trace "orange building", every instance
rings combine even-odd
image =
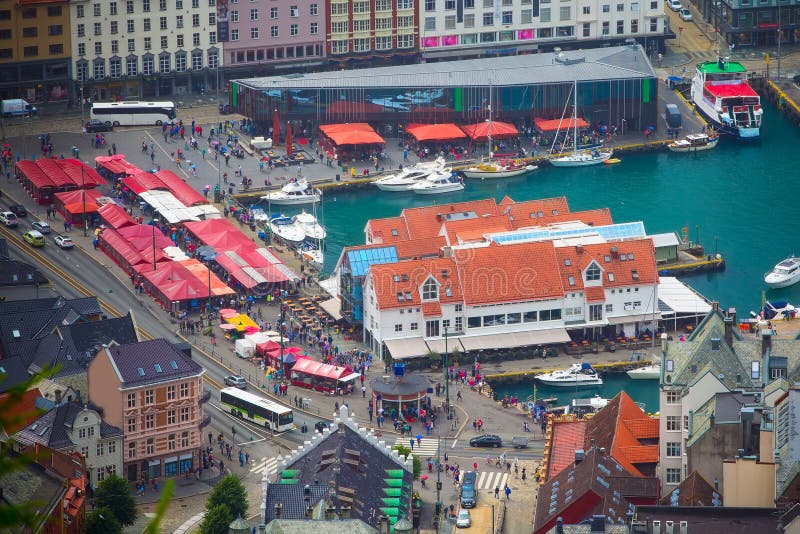
[[[71,34],[69,6],[67,0],[0,0],[0,95],[1,99],[22,98],[31,103],[66,100],[70,99],[70,70]]]

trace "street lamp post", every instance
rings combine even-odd
[[[778,5],[778,18],[777,41],[777,79],[780,80],[781,78],[781,43],[782,39],[781,20],[781,7],[782,6]]]
[[[444,364],[445,386],[446,395],[447,417],[448,421],[450,418],[451,410],[450,406],[449,387],[449,374],[448,370],[449,366],[448,339],[448,328],[446,325],[444,328],[445,349]]]
[[[284,369],[284,334],[283,332],[285,320],[285,305],[284,303],[286,295],[286,290],[280,290],[280,323],[279,327],[280,341],[280,351],[281,373],[283,373]]]
[[[81,120],[81,126],[83,130],[85,124],[84,109],[84,87],[83,80],[81,80],[80,93],[80,98]]]
[[[88,223],[86,219],[86,206],[85,183],[85,163],[81,163],[81,174],[82,186],[81,184],[82,192],[82,214],[83,234],[85,238],[87,235]]]
[[[152,243],[153,263],[153,267],[154,271],[157,270],[156,245],[156,225],[155,214],[151,220],[152,236]]]

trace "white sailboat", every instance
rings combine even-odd
[[[305,239],[305,235],[304,231],[298,223],[291,218],[284,215],[278,215],[271,218],[269,223],[269,227],[273,234],[288,242],[297,243],[301,242]]]
[[[577,146],[578,142],[577,123],[577,80],[573,86],[573,111],[572,115],[573,129],[573,150],[572,154],[553,157],[549,160],[552,165],[558,167],[574,167],[595,165],[603,163],[611,158],[613,151],[609,149],[604,150],[597,148],[578,151]],[[554,150],[556,141],[554,140],[551,154]]]
[[[320,224],[314,214],[303,211],[291,218],[298,224],[303,231],[306,238],[311,240],[320,241],[325,239],[327,235],[326,229]]]

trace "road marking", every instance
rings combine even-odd
[[[451,448],[455,448],[458,441],[457,439],[455,440],[454,440],[451,446]]]
[[[438,453],[438,441],[436,438],[424,437],[419,445],[418,445],[415,439],[413,450],[411,452],[418,457],[427,456],[436,456]],[[410,442],[411,438],[399,437],[395,441],[395,445],[401,445],[407,448],[410,448]]]
[[[258,461],[252,460],[253,467],[250,469],[250,473],[256,473],[263,474],[266,470],[267,476],[272,475],[277,473],[278,462],[276,457],[269,458],[267,457],[263,457]]]
[[[509,476],[508,473],[503,472],[483,471],[478,473],[478,480],[476,486],[478,490],[494,490],[496,487],[502,490],[507,482]]]
[[[242,446],[257,443],[268,441],[266,437],[264,437],[260,439],[255,439],[255,440],[238,443],[235,444],[238,446]]]

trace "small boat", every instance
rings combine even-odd
[[[649,379],[660,379],[660,372],[661,368],[660,364],[654,364],[656,363],[630,370],[626,372],[629,378],[634,379],[640,380]]]
[[[574,363],[569,368],[539,375],[535,378],[544,384],[554,387],[569,387],[592,386],[602,385],[603,381],[600,377],[596,370],[593,369],[589,363]]]
[[[252,220],[256,222],[256,224],[263,227],[269,220],[269,216],[267,214],[263,209],[259,208],[251,208],[251,214]]]
[[[516,176],[536,170],[538,166],[527,164],[523,161],[503,160],[498,161],[485,162],[461,171],[465,178],[481,179],[492,178],[507,178]]]
[[[681,139],[667,145],[668,149],[673,152],[694,152],[712,149],[717,146],[719,139],[719,135],[708,135],[704,133],[699,134],[690,134]]]
[[[563,156],[554,157],[549,160],[552,165],[558,167],[572,167],[589,166],[603,163],[610,159],[613,153],[611,150],[603,151],[596,149],[591,149],[570,154]]]
[[[621,163],[621,159],[617,158],[611,158],[604,161],[604,164],[609,165]]]
[[[791,256],[779,262],[764,278],[764,282],[771,288],[783,288],[794,284],[800,281],[800,257]]]
[[[563,413],[566,414],[574,414],[580,418],[587,414],[592,414],[596,413],[607,405],[610,399],[603,398],[596,394],[594,397],[588,398],[583,398],[571,399],[570,403],[564,408]]]
[[[785,301],[778,301],[772,302],[766,301],[759,315],[752,311],[750,313],[751,317],[760,323],[775,319],[781,319],[792,318],[796,316],[798,308]]]
[[[306,238],[305,233],[302,227],[296,222],[293,219],[283,215],[272,216],[269,223],[269,227],[273,234],[288,242],[300,243]]]
[[[297,250],[300,254],[302,258],[311,263],[318,268],[322,268],[324,260],[323,252],[315,244],[308,242],[303,242]]]
[[[294,205],[314,203],[321,201],[321,195],[319,191],[314,189],[305,179],[292,178],[288,183],[283,186],[280,190],[271,192],[260,198],[272,204],[281,205]]]
[[[433,172],[437,170],[443,170],[445,165],[445,160],[441,158],[437,158],[434,162],[420,162],[415,165],[404,168],[397,173],[379,178],[373,182],[380,190],[396,192],[401,191],[409,191],[415,183],[424,180]]]
[[[422,181],[415,183],[411,190],[417,194],[428,195],[459,191],[464,189],[463,181],[449,171],[436,171]]]
[[[319,241],[324,240],[327,235],[326,229],[321,225],[313,214],[304,211],[291,218],[303,231],[307,239]]]

